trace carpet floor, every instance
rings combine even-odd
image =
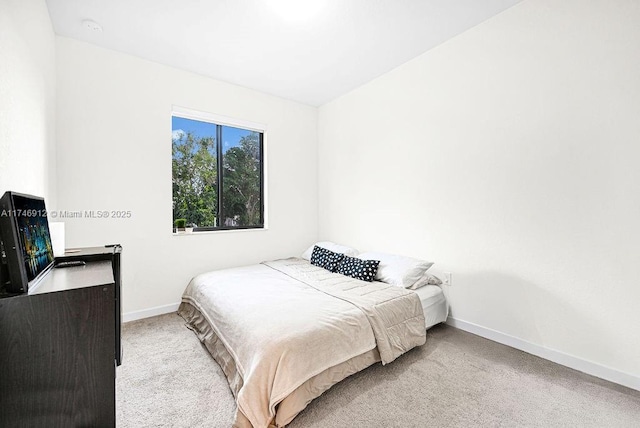
[[[376,364],[336,385],[315,400],[292,421],[288,428],[380,427],[640,427],[640,392],[619,386],[445,325],[440,325],[429,330],[426,345],[409,352],[387,366]],[[177,314],[169,314],[124,324],[123,329],[124,360],[117,370],[117,426],[122,427],[231,427],[235,410],[233,397],[221,369]]]

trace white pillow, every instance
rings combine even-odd
[[[366,252],[356,256],[361,259],[374,260],[379,260],[380,262],[376,276],[376,280],[384,282],[393,285],[409,288],[417,282],[433,264],[433,262],[398,255],[373,252]]]
[[[358,250],[350,247],[344,246],[328,241],[321,241],[323,242],[318,242],[308,248],[301,256],[303,259],[310,260],[313,250],[314,246],[318,246],[329,250],[338,253],[344,254],[348,256],[354,257],[358,255]]]
[[[435,285],[439,286],[442,285],[441,279],[436,276],[426,272],[421,278],[412,285],[407,288],[415,290],[424,286],[429,285]]]

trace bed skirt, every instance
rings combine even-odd
[[[276,415],[269,428],[284,427],[314,399],[334,385],[349,376],[358,372],[375,363],[380,361],[380,355],[376,347],[366,352],[335,366],[329,368],[303,383],[279,403],[276,409]],[[192,305],[183,301],[179,306],[178,313],[186,322],[187,327],[193,331],[225,373],[232,392],[235,398],[243,385],[243,380],[236,367],[236,363],[203,314]],[[233,428],[253,428],[250,421],[237,409]]]

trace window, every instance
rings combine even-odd
[[[263,161],[264,127],[254,124],[241,127],[226,118],[222,119],[202,113],[192,112],[174,111],[172,118],[172,176],[173,198],[173,227],[194,227],[194,231],[264,228]]]

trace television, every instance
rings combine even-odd
[[[8,191],[0,199],[0,234],[9,280],[5,285],[6,291],[12,293],[27,293],[30,287],[34,287],[50,270],[54,264],[54,256],[44,198]]]

